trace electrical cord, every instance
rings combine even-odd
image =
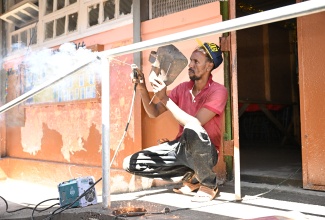
[[[112,164],[114,161],[116,157],[123,140],[124,140],[125,136],[126,136],[129,124],[131,119],[132,111],[134,106],[136,91],[137,84],[134,85],[134,90],[132,99],[131,106],[129,113],[127,124],[124,131],[123,135],[118,145],[117,149],[116,149],[113,157],[111,161],[110,166],[112,166]]]
[[[295,175],[300,169],[301,171],[301,168],[299,168],[294,172],[293,172],[290,176],[279,183],[274,187],[271,189],[263,193],[261,193],[254,196],[257,197],[267,194],[271,192],[282,185],[283,183],[291,179],[291,177]]]
[[[12,213],[27,209],[33,210],[32,209],[34,208],[28,207],[24,207],[16,210],[10,211],[8,209],[9,207],[7,202],[1,195],[0,198],[4,201],[6,206],[6,210],[4,210],[8,213]]]
[[[59,198],[54,198],[56,199],[48,199],[41,202],[36,205],[33,210],[31,215],[31,219],[34,220],[34,217],[33,216],[36,209],[37,211],[37,207],[41,204],[48,201],[55,200],[59,200]],[[38,212],[42,212],[47,210],[57,205],[60,205],[60,203],[55,203],[57,204],[54,204],[44,209],[38,211]]]
[[[0,198],[4,201],[6,206],[6,210],[4,210],[8,213],[12,213],[17,212],[23,210],[32,210],[33,212],[32,211],[32,216],[35,211],[40,212],[42,212],[48,210],[48,209],[53,207],[54,206],[59,204],[57,203],[47,208],[39,210],[38,208],[37,210],[37,206],[38,206],[43,203],[48,201],[55,200],[59,200],[59,198],[48,199],[43,201],[35,206],[34,208],[30,207],[25,207],[10,211],[7,209],[9,208],[8,203],[1,195]]]

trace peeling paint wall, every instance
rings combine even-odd
[[[43,131],[45,128],[57,133],[59,137],[55,142],[62,142],[62,146],[60,146],[61,153],[64,159],[69,162],[71,161],[71,155],[79,151],[87,151],[84,146],[84,141],[88,139],[90,128],[93,124],[97,130],[101,133],[101,112],[98,104],[87,103],[81,106],[77,105],[60,106],[50,107],[36,107],[27,109],[26,114],[26,126],[21,128],[21,141],[24,152],[34,155],[41,150],[42,144],[42,140],[44,135]],[[101,149],[97,149],[98,153]]]
[[[26,108],[26,122],[24,127],[18,128],[10,128],[11,131],[8,136],[9,144],[12,143],[11,138],[18,138],[19,133],[21,146],[12,145],[12,146],[8,148],[8,156],[54,161],[59,162],[71,162],[78,163],[83,162],[81,158],[78,158],[78,153],[83,152],[88,154],[97,152],[98,157],[100,160],[100,151],[101,147],[100,143],[101,131],[101,111],[99,103],[84,103],[80,104],[76,104],[55,106],[46,106],[30,107]],[[94,134],[97,133],[96,138],[98,139],[93,145],[87,144]],[[83,158],[84,162],[87,162],[87,158]],[[72,159],[75,155],[76,159]]]
[[[14,157],[35,159],[59,162],[63,162],[101,166],[101,133],[102,129],[101,114],[101,100],[100,99],[63,103],[57,103],[38,105],[22,106],[25,110],[26,116],[24,127],[10,127],[8,133],[8,156]],[[125,63],[111,61],[110,76],[110,141],[111,155],[113,155],[119,144],[123,136],[131,106],[133,91],[133,85],[130,80],[131,67],[127,64],[131,64],[133,59],[132,54],[122,56],[117,58]],[[134,140],[134,121],[133,118],[129,125],[127,134],[118,151],[124,151],[125,145],[130,146],[133,150]],[[121,168],[122,160],[128,153],[119,153],[113,165]],[[124,41],[123,43],[130,43],[130,41]],[[117,46],[113,44],[112,47]]]

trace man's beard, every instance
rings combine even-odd
[[[201,77],[195,75],[195,71],[191,68],[190,67],[188,71],[194,74],[189,76],[190,80],[194,81],[199,80],[203,77],[199,76]]]
[[[203,77],[200,77],[195,75],[191,75],[193,76],[189,76],[190,80],[194,81],[199,80]]]

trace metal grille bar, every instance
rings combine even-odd
[[[217,1],[217,0],[168,0],[152,0],[152,18],[162,17],[163,16],[181,11],[199,6],[205,4]]]

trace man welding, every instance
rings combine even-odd
[[[217,180],[216,175],[213,171],[213,167],[217,164],[220,145],[221,141],[222,115],[224,111],[227,99],[227,91],[224,86],[212,80],[212,71],[218,67],[223,62],[222,53],[218,45],[206,42],[200,44],[191,54],[188,66],[189,81],[181,83],[172,90],[168,96],[166,92],[167,87],[163,80],[159,78],[160,66],[158,59],[153,64],[152,70],[149,75],[149,79],[156,97],[160,101],[157,103],[151,103],[150,97],[145,82],[144,74],[138,69],[138,78],[133,80],[137,85],[137,90],[140,94],[144,108],[149,117],[153,118],[157,117],[166,111],[170,111],[179,124],[179,131],[175,139],[171,141],[164,139],[161,140],[158,145],[147,148],[125,158],[123,164],[123,168],[132,174],[150,178],[161,178],[166,180],[182,176],[183,185],[179,188],[174,188],[173,192],[185,194],[192,192],[197,192],[191,201],[202,202],[213,200],[216,196],[218,192]]]

